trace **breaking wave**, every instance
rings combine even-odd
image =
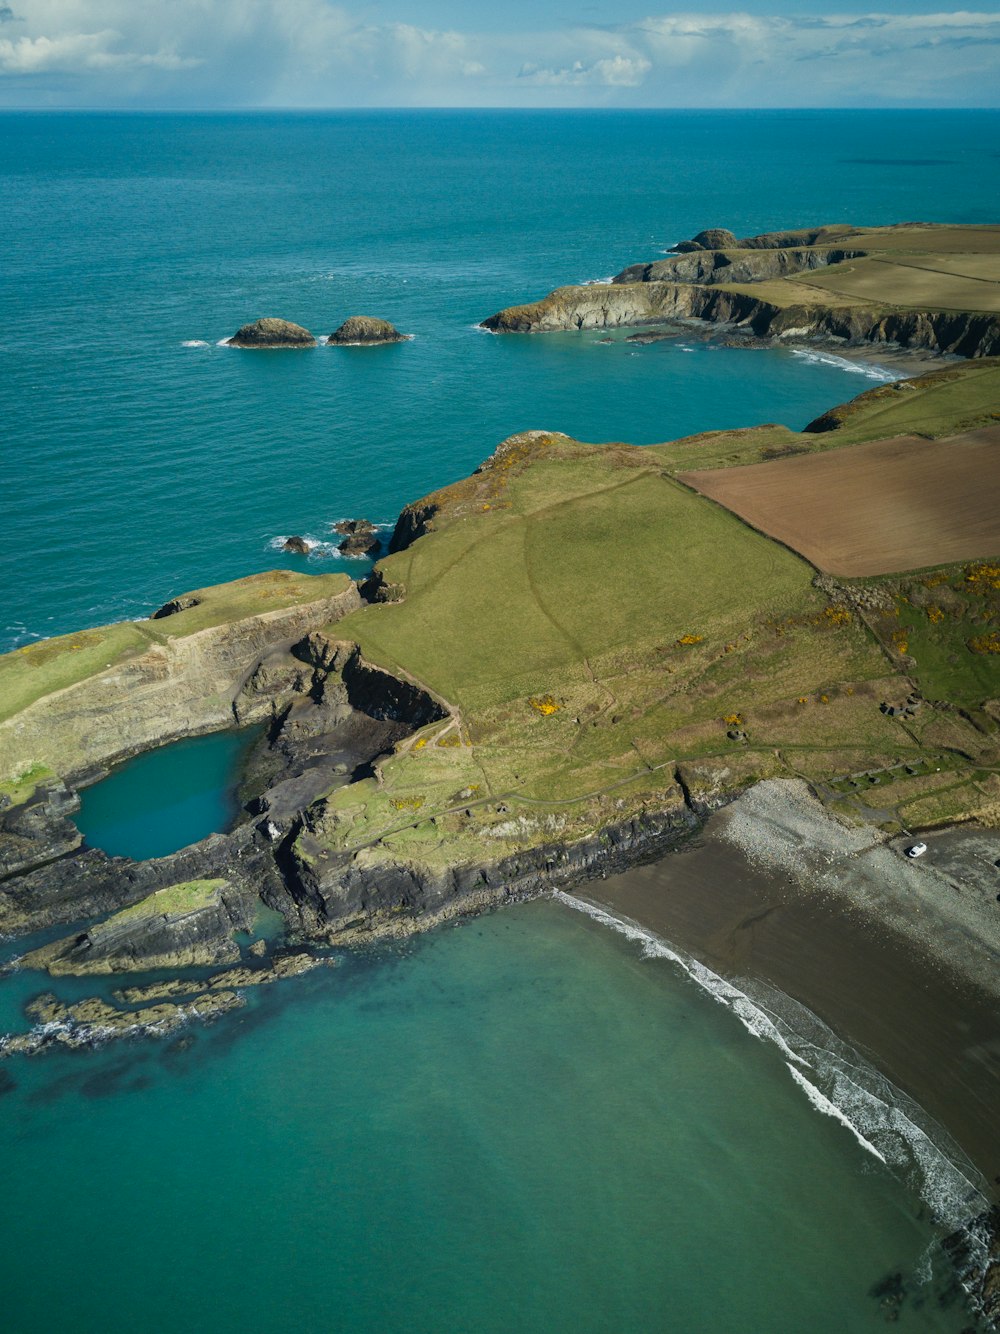
[[[878,382],[887,383],[907,378],[903,373],[870,363],[858,361],[828,353],[805,349],[793,349],[792,355],[812,364],[826,365],[843,371],[860,375]]]
[[[733,1012],[751,1034],[778,1047],[793,1078],[815,1110],[833,1118],[849,1129],[860,1145],[925,1200],[942,1226],[957,1231],[986,1209],[985,1182],[957,1144],[914,1101],[901,1092],[807,1008],[764,982],[742,979],[737,986],[627,917],[619,917],[594,904],[558,890],[553,897],[640,945],[645,958],[663,958],[675,964],[714,999]]]
[[[184,340],[181,344],[182,347],[191,348],[207,348],[212,345],[204,340],[195,339],[191,340]]]

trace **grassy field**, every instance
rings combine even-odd
[[[678,774],[690,788],[715,794],[773,774],[799,774],[820,785],[860,771],[892,770],[891,801],[878,817],[891,825],[920,817],[929,822],[990,803],[992,765],[1000,766],[996,722],[984,705],[1000,696],[999,655],[990,651],[1000,576],[969,580],[971,565],[887,580],[847,580],[843,596],[814,588],[810,566],[674,480],[685,465],[723,466],[796,452],[833,449],[914,429],[932,437],[994,420],[1000,398],[1000,361],[943,369],[909,383],[878,387],[832,415],[828,431],[796,434],[779,426],[715,433],[654,447],[586,446],[558,436],[522,436],[501,448],[488,469],[437,494],[432,531],[380,565],[404,600],[363,609],[329,630],[337,638],[357,639],[367,657],[429,685],[455,707],[456,718],[427,728],[381,765],[378,777],[331,793],[308,849],[378,846],[392,855],[442,863],[597,828],[629,813],[682,800]],[[915,689],[950,706],[896,718],[882,706],[900,704]],[[862,611],[849,598],[862,589],[876,589],[879,612]],[[857,800],[850,784],[830,799],[849,806]]]
[[[887,310],[918,310],[1000,313],[1000,226],[917,226],[886,228],[858,228],[837,237],[833,246],[865,251],[863,257],[848,259],[825,268],[758,283],[724,284],[726,290],[749,293],[782,307],[794,305],[838,307],[861,305]],[[818,248],[831,248],[831,238],[822,237]]]
[[[583,446],[558,436],[513,451],[516,462],[499,479],[492,470],[440,494],[435,530],[381,565],[388,579],[405,590],[404,601],[362,609],[329,630],[332,636],[357,640],[368,658],[427,684],[455,706],[458,720],[431,725],[380,766],[379,776],[331,793],[308,847],[361,848],[377,841],[399,857],[450,858],[485,847],[515,847],[598,826],[644,806],[681,801],[678,767],[717,792],[768,775],[812,770],[823,775],[920,756],[921,744],[878,708],[883,700],[908,689],[867,624],[812,586],[812,570],[792,554],[673,481],[662,468],[662,450]]]

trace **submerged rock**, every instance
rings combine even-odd
[[[0,1058],[16,1054],[31,1055],[52,1047],[84,1048],[97,1045],[111,1039],[129,1036],[159,1036],[173,1032],[192,1018],[206,1020],[245,1005],[245,998],[230,990],[203,995],[181,1005],[164,1003],[137,1010],[123,1011],[98,998],[88,998],[67,1007],[49,992],[39,997],[26,1007],[26,1014],[37,1023],[28,1033],[0,1035]]]
[[[664,341],[675,340],[683,335],[684,331],[678,329],[669,331],[661,330],[644,332],[627,336],[625,342],[639,344],[649,344]]]
[[[316,345],[316,339],[308,330],[294,323],[279,318],[264,317],[241,327],[227,342],[230,346],[246,348],[287,348],[312,347]]]
[[[371,345],[406,341],[410,336],[401,333],[389,322],[379,318],[360,316],[354,316],[348,318],[328,339],[328,343],[334,345]]]

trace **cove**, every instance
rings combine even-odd
[[[112,855],[141,860],[165,856],[228,827],[238,811],[235,791],[241,762],[260,729],[248,728],[174,742],[146,753],[116,768],[108,777],[81,793],[81,808],[75,820],[87,843]]]

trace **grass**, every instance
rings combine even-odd
[[[9,798],[11,805],[18,805],[30,799],[39,785],[48,780],[55,778],[53,771],[43,764],[34,764],[10,780],[0,783],[0,793]]]
[[[223,879],[207,879],[176,883],[155,892],[139,902],[116,913],[104,923],[90,930],[90,935],[96,935],[107,929],[115,929],[124,925],[157,916],[196,912],[212,906],[217,900],[220,892],[228,883]]]
[[[916,576],[878,582],[892,600],[883,614],[870,617],[873,628],[889,652],[903,653],[912,660],[911,672],[927,699],[945,699],[967,710],[977,710],[987,701],[1000,698],[1000,654],[974,651],[976,646],[1000,629],[1000,563],[976,562],[941,569]]]
[[[121,663],[148,648],[153,638],[135,623],[122,623],[33,643],[0,657],[0,721],[10,718],[38,700]]]
[[[275,611],[297,604],[336,596],[349,588],[352,581],[346,574],[308,575],[281,569],[259,573],[242,579],[196,591],[188,595],[198,600],[197,605],[167,617],[140,623],[143,629],[163,640],[183,637],[224,624]]]
[[[716,433],[655,447],[586,446],[559,436],[519,437],[501,449],[487,470],[435,494],[438,511],[429,534],[380,565],[404,599],[364,609],[329,629],[333,637],[357,640],[367,658],[426,684],[454,706],[460,726],[432,725],[381,764],[379,778],[332,792],[313,835],[300,840],[300,852],[313,857],[349,847],[442,865],[551,839],[589,833],[629,814],[682,801],[676,774],[716,795],[770,774],[801,775],[821,785],[857,771],[896,768],[872,789],[891,798],[888,819],[903,823],[912,804],[924,818],[983,806],[982,783],[968,775],[1000,767],[996,722],[981,706],[1000,697],[1000,655],[973,654],[968,639],[990,630],[1000,597],[991,578],[968,582],[969,567],[853,583],[878,586],[890,594],[883,622],[817,590],[805,562],[677,483],[671,473],[692,465],[745,463],[786,448],[827,449],[912,430],[946,436],[988,417],[1000,400],[1000,360],[942,369],[905,385],[881,386],[838,412],[828,432],[798,435],[779,426]],[[889,718],[879,706],[904,700],[917,683],[928,698],[951,701],[951,712],[926,707],[912,719]],[[946,582],[953,594],[948,619],[927,613]],[[865,797],[842,784],[829,797],[849,806]]]
[[[381,562],[388,578],[407,587],[406,600],[357,612],[339,625],[337,636],[357,637],[366,653],[387,665],[401,667],[467,711],[525,700],[525,727],[558,724],[558,718],[531,716],[528,696],[576,697],[632,661],[642,649],[669,648],[689,633],[715,643],[741,628],[749,585],[763,608],[779,609],[799,602],[808,592],[811,573],[807,564],[753,532],[725,512],[694,497],[663,474],[646,451],[605,450],[579,446],[552,459],[543,450],[527,471],[510,479],[502,502],[428,535],[407,552]]]
[[[380,777],[333,792],[299,851],[313,859],[328,850],[379,845],[395,855],[437,861],[545,840],[593,830],[640,808],[683,801],[674,770],[687,764],[718,792],[766,774],[797,772],[800,761],[828,773],[849,749],[858,767],[891,762],[899,743],[899,727],[878,710],[891,669],[867,627],[812,586],[812,569],[797,557],[673,481],[662,467],[663,450],[584,445],[549,436],[511,452],[512,463],[439,492],[435,528],[405,551],[382,562],[387,578],[405,589],[404,601],[365,608],[329,629],[333,637],[357,640],[368,659],[427,684],[459,710],[460,729],[434,724],[380,765]],[[740,738],[729,737],[738,714]]]

